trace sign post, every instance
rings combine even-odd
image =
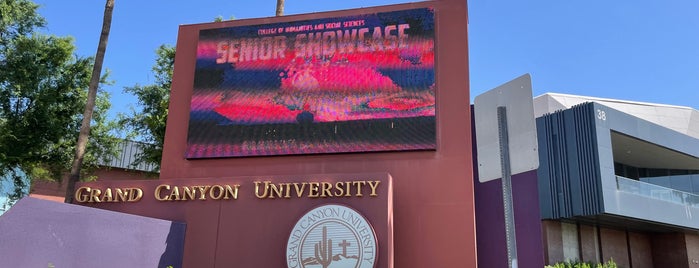
[[[508,268],[518,268],[517,259],[516,238],[511,177],[513,173],[520,173],[536,169],[538,165],[538,150],[534,120],[531,80],[530,75],[526,74],[507,83],[486,92],[476,97],[474,106],[478,157],[479,181],[484,182],[496,179],[502,178],[502,190],[508,261]],[[508,112],[512,116],[508,119]],[[509,135],[511,129],[513,134]]]
[[[509,152],[509,148],[506,107],[501,106],[497,107],[498,125],[502,173],[502,189],[504,212],[506,233],[506,237],[508,257],[509,267],[516,268],[517,264],[516,237],[514,221],[514,215],[512,197],[512,190],[511,173]]]

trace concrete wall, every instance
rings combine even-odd
[[[543,237],[545,248],[545,255],[546,263],[551,264],[564,261],[573,261],[582,260],[581,255],[581,248],[583,244],[580,243],[578,228],[576,224],[560,222],[561,221],[542,220]]]
[[[578,238],[579,235],[577,225],[572,223],[568,223],[562,222],[561,224],[563,255],[565,260],[580,260],[580,242]]]
[[[542,220],[542,227],[544,246],[544,252],[545,256],[546,264],[551,264],[559,262],[565,261],[563,247],[561,223],[558,221],[546,220]]]
[[[594,262],[596,263],[601,262],[600,249],[599,237],[598,232],[598,227],[590,225],[579,225],[580,243],[581,256],[581,260],[586,261]]]

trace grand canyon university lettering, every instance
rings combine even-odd
[[[255,196],[258,198],[287,198],[285,199],[306,197],[313,198],[340,197],[362,197],[367,191],[370,197],[377,197],[376,191],[381,181],[348,181],[331,183],[329,182],[273,183],[269,181],[260,182],[256,180],[255,185]]]
[[[321,198],[344,197],[376,197],[380,181],[361,181],[316,182],[290,182],[254,181],[254,194],[256,198],[261,199]],[[192,201],[221,200],[237,200],[241,184],[184,185],[159,184],[154,190],[152,196],[155,200],[163,202]],[[75,201],[79,203],[133,203],[144,199],[143,189],[135,187],[109,188],[100,188],[84,186],[75,190]]]

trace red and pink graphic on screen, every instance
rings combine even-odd
[[[352,16],[202,30],[199,37],[188,136],[187,158],[202,158],[359,152],[417,150],[434,150],[436,146],[434,50],[434,9],[422,8]]]

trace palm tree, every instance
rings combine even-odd
[[[90,132],[90,124],[95,104],[98,86],[100,81],[103,62],[111,26],[112,16],[114,5],[114,0],[107,0],[105,5],[102,29],[96,54],[92,73],[88,91],[88,95],[79,135],[76,147],[76,151],[69,176],[65,198],[65,203],[71,203],[73,200],[73,193],[75,188],[75,184],[80,178],[80,172]]]
[[[284,6],[285,0],[277,0],[276,12],[276,16],[283,16]]]

